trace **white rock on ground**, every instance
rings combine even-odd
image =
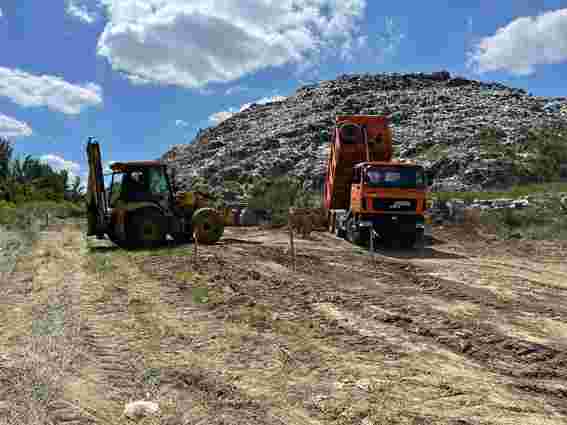
[[[147,401],[136,401],[129,403],[125,406],[124,415],[131,419],[140,419],[145,416],[151,416],[159,413],[159,408],[158,404],[153,402]]]

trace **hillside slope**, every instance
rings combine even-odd
[[[498,83],[487,83],[450,76],[446,71],[429,74],[391,74],[342,76],[337,79],[303,87],[284,100],[263,105],[253,105],[216,126],[200,132],[191,144],[173,146],[161,159],[177,166],[180,187],[188,187],[191,176],[204,176],[213,187],[218,187],[228,180],[240,179],[244,176],[277,176],[285,174],[304,178],[312,188],[318,189],[322,185],[329,146],[329,133],[336,114],[385,114],[391,117],[396,154],[401,157],[415,159],[427,167],[438,188],[449,190],[476,189],[519,182],[512,163],[503,153],[488,148],[481,143],[484,134],[496,134],[497,146],[521,146],[525,139],[527,129],[548,126],[555,128],[567,126],[567,118],[559,112],[545,112],[544,105],[553,99],[533,96],[520,89],[510,88]]]

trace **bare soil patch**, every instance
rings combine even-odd
[[[505,246],[485,235],[470,236],[454,229],[437,229],[437,242],[420,252],[379,249],[375,256],[325,233],[314,232],[309,239],[296,239],[296,272],[292,272],[287,233],[284,229],[227,228],[225,236],[216,246],[200,246],[196,263],[191,245],[130,252],[110,248],[88,251],[79,228],[65,226],[52,230],[51,238],[34,246],[33,256],[19,262],[16,274],[4,276],[0,318],[13,324],[1,333],[0,380],[19,383],[0,393],[0,408],[4,403],[10,423],[132,423],[121,415],[126,401],[147,399],[159,403],[160,414],[141,423],[200,424],[561,424],[567,419],[566,292],[567,272],[559,259],[562,246],[543,243],[546,263],[537,260],[530,251],[511,244]],[[35,317],[53,324],[32,328]],[[34,330],[48,334],[42,337],[27,336]]]

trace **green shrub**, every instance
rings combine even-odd
[[[524,209],[510,209],[488,210],[483,213],[481,218],[481,222],[495,230],[497,235],[505,239],[521,237],[525,239],[546,240],[567,240],[567,215],[561,211],[558,203],[558,199],[550,199],[547,203],[542,202]]]
[[[16,204],[12,202],[9,202],[4,200],[0,200],[0,210],[4,208],[16,208]]]
[[[290,207],[313,208],[321,206],[321,194],[303,189],[303,182],[300,178],[286,176],[273,179],[260,178],[255,181],[248,187],[249,205],[252,208],[272,210],[272,222],[275,224],[283,224],[287,222],[288,218],[288,212]]]

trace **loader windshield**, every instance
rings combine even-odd
[[[125,172],[118,172],[113,174],[110,203],[112,208],[118,200],[127,201],[161,201],[168,197],[169,191],[169,186],[164,171],[162,167],[151,167],[132,170]]]
[[[425,184],[423,169],[418,167],[406,167],[373,167],[366,170],[365,182],[369,187],[402,188],[423,188]]]

